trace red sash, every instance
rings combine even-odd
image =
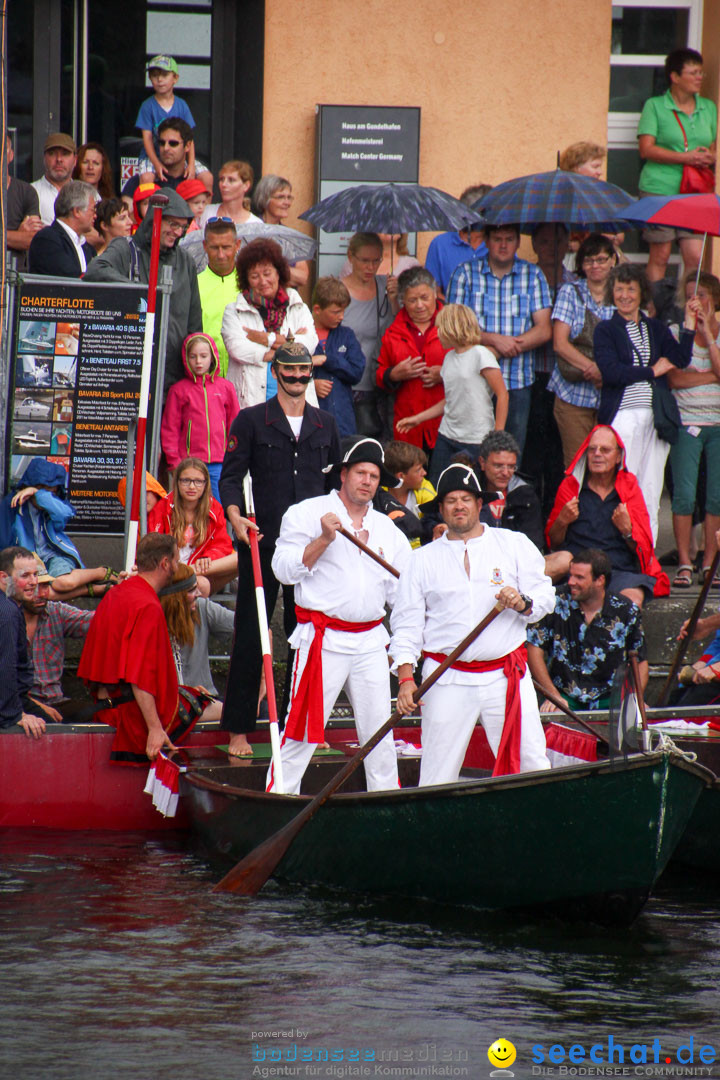
[[[285,728],[285,738],[304,741],[306,726],[309,743],[322,743],[324,739],[324,701],[322,671],[322,649],[324,633],[327,628],[352,633],[363,633],[382,623],[382,618],[368,622],[349,622],[329,616],[320,611],[306,609],[296,606],[297,623],[311,623],[316,628],[299,685],[293,694],[291,706]]]
[[[505,721],[492,776],[520,773],[521,709],[519,681],[524,676],[527,666],[527,652],[524,644],[505,656],[488,661],[457,661],[450,666],[456,670],[468,672],[484,672],[502,669],[507,679]],[[423,656],[441,663],[447,656],[441,653],[423,652]]]

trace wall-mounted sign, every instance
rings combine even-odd
[[[384,107],[329,105],[318,105],[317,110],[317,200],[322,199],[340,190],[357,184],[418,183],[419,172],[420,109],[415,107]],[[345,253],[351,233],[328,233],[318,230],[318,275],[338,273],[345,260]],[[415,235],[409,238],[409,250],[415,252]]]

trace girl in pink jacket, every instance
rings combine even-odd
[[[187,336],[183,343],[182,356],[186,377],[170,387],[162,417],[161,434],[162,447],[170,471],[174,471],[181,460],[190,456],[200,459],[207,465],[210,474],[212,495],[219,500],[218,484],[230,426],[239,410],[237,395],[231,382],[220,376],[218,351],[214,339],[208,334],[194,333]]]

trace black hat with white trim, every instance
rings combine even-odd
[[[442,472],[438,480],[436,498],[422,505],[424,510],[438,510],[444,498],[449,494],[455,491],[464,491],[469,492],[486,502],[490,502],[502,497],[500,492],[483,489],[477,474],[473,468],[461,463],[453,463]]]
[[[356,464],[368,462],[378,467],[380,471],[380,485],[387,488],[392,489],[400,486],[401,482],[396,476],[388,471],[384,465],[384,451],[379,441],[373,438],[355,435],[346,437],[342,441],[342,457],[340,461],[326,467],[323,471],[329,475],[332,487],[339,488],[341,470]]]

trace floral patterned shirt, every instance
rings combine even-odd
[[[629,651],[636,650],[641,661],[646,657],[640,609],[628,598],[606,592],[603,609],[587,624],[578,604],[565,588],[557,590],[555,609],[528,630],[527,643],[543,648],[550,678],[557,689],[581,702],[589,709],[598,708],[600,699],[610,693],[615,672],[626,659]]]

